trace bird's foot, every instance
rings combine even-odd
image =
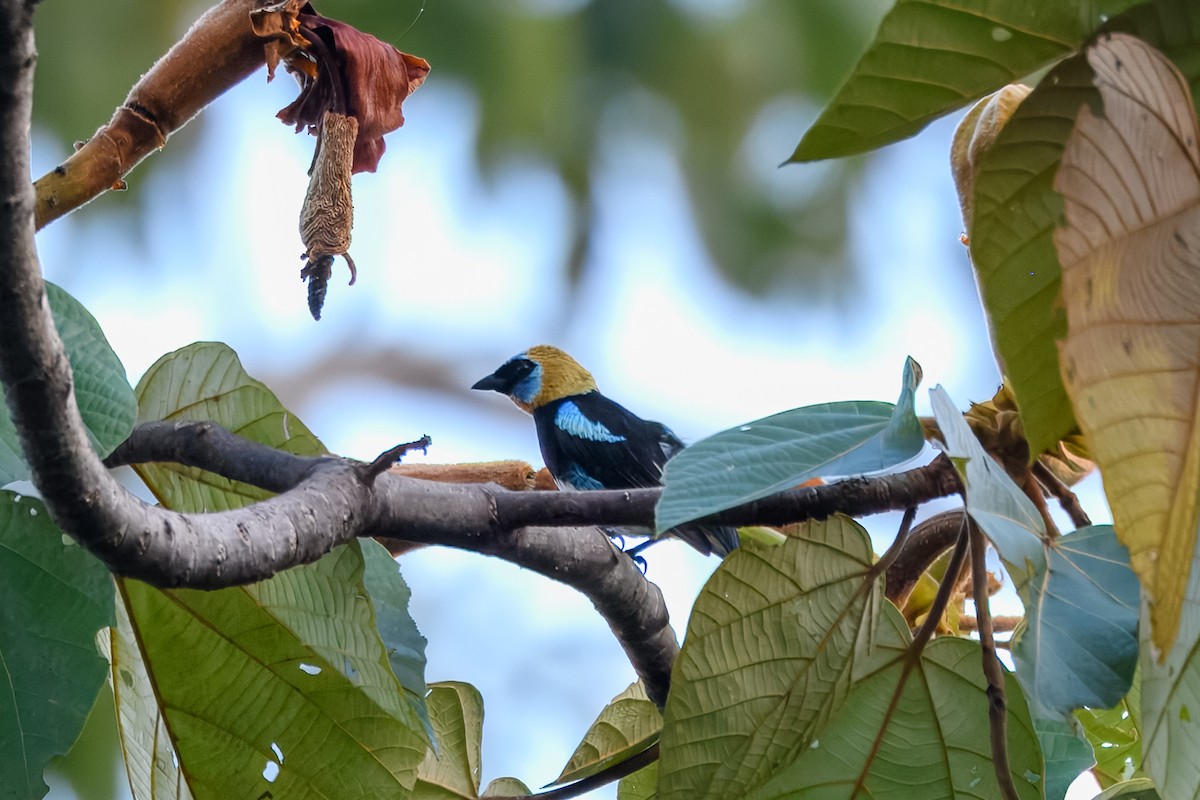
[[[624,535],[614,528],[602,528],[601,529],[614,543],[617,547],[623,551],[625,550],[625,539]]]
[[[634,562],[645,576],[647,572],[647,563],[644,557],[640,554],[645,550],[659,541],[661,539],[650,538],[645,541],[635,546],[624,551]]]

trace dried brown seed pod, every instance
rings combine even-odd
[[[339,255],[345,257],[351,273],[350,285],[356,281],[356,268],[348,253],[353,222],[351,183],[354,146],[358,131],[358,122],[354,117],[327,111],[322,117],[314,159],[309,172],[310,180],[300,215],[300,233],[306,251],[303,257],[308,263],[301,271],[301,278],[310,280],[309,303],[314,319],[319,319],[324,299],[324,284],[329,278],[332,258]]]

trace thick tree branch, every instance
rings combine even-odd
[[[354,533],[443,545],[495,556],[576,588],[591,600],[626,652],[652,700],[663,705],[678,644],[661,593],[598,528],[524,528],[514,532],[498,528],[493,501],[501,489],[413,480],[392,470],[377,477],[372,491],[357,504],[350,497],[343,503],[325,501],[311,511],[323,520],[333,515],[350,516]],[[295,489],[340,467],[357,473],[362,465],[341,459],[297,456],[247,440],[209,422],[161,422],[139,425],[128,439],[105,460],[109,466],[167,461],[205,469],[273,492],[289,492],[269,502],[305,503],[314,501],[296,498]]]
[[[157,423],[142,424],[105,462],[110,466],[157,461],[174,461],[277,492],[287,491],[319,464],[332,459],[315,459],[287,454],[232,434],[211,423]],[[854,478],[830,484],[790,490],[707,517],[705,521],[742,525],[781,525],[838,514],[861,516],[908,508],[961,491],[961,485],[950,461],[943,454],[929,464],[907,472],[870,478]],[[542,492],[512,491],[501,487],[463,484],[473,502],[487,502],[491,515],[485,524],[505,532],[529,526],[622,526],[649,528],[654,525],[654,509],[662,493],[661,489],[616,490],[579,492]],[[470,525],[484,522],[471,517],[463,494],[450,495],[451,486],[436,486],[429,491],[444,493],[450,512]],[[447,542],[426,540],[416,532],[385,534],[435,544]],[[392,479],[401,477],[393,470]]]
[[[577,493],[509,491],[498,486],[470,484],[452,485],[406,479],[394,471],[381,475],[362,505],[349,495],[339,504],[336,484],[316,492],[322,498],[312,512],[327,520],[348,509],[356,533],[454,547],[499,557],[570,585],[585,594],[609,623],[655,702],[663,703],[677,644],[659,591],[596,528],[575,528],[584,525],[652,527],[659,490],[617,491]],[[312,476],[345,463],[337,459],[294,456],[241,438],[208,422],[142,424],[107,460],[108,466],[156,461],[170,461],[206,470],[275,492],[288,492],[282,502],[316,480]],[[727,522],[796,521],[838,512],[866,514],[912,505],[959,490],[956,474],[947,459],[941,458],[909,473],[794,490],[716,516]],[[133,564],[113,567],[119,572],[142,567]]]

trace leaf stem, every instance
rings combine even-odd
[[[924,622],[914,635],[909,651],[909,664],[915,663],[928,641],[936,631],[949,603],[966,559],[969,543],[968,526],[964,525],[961,530],[937,593]]]
[[[1083,508],[1076,494],[1041,461],[1036,461],[1032,467],[1033,475],[1049,493],[1057,499],[1062,509],[1067,513],[1076,529],[1087,527],[1092,524],[1090,518]]]
[[[1018,794],[1012,778],[1007,747],[1007,707],[1005,695],[1003,669],[996,652],[988,596],[988,584],[985,559],[987,543],[983,533],[973,521],[967,520],[967,530],[970,541],[973,591],[982,655],[982,668],[988,684],[987,691],[992,757],[996,777],[1004,800],[1018,800]]]
[[[896,560],[906,545],[917,509],[916,505],[907,507],[904,513],[896,536],[892,544],[873,566],[870,579],[887,571]]]

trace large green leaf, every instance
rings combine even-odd
[[[1140,586],[1129,565],[1128,552],[1116,539],[1111,526],[1094,526],[1057,538],[1049,544],[1047,569],[1035,575],[1028,588],[1025,627],[1015,635],[1012,651],[1018,674],[1035,714],[1053,717],[1084,706],[1104,708],[1117,704],[1129,690],[1138,661],[1138,615]]]
[[[967,511],[991,540],[1009,572],[1026,609],[1026,624],[1016,637],[1013,652],[1018,674],[1035,715],[1054,720],[1080,706],[1111,706],[1127,693],[1137,662],[1137,610],[1140,587],[1129,566],[1128,552],[1117,541],[1110,526],[1087,528],[1051,541],[1046,538],[1044,522],[1032,502],[984,449],[944,390],[939,386],[931,391],[933,410],[951,456],[965,483]]]
[[[284,408],[268,388],[245,372],[236,354],[228,346],[218,343],[196,343],[163,356],[144,375],[136,388],[139,422],[162,420],[209,420],[251,440],[299,455],[319,455],[327,452],[322,444],[297,418]],[[269,492],[197,469],[169,463],[135,465],[135,469],[164,505],[179,510],[214,511],[240,507],[268,497]]]
[[[1011,0],[1000,4],[989,0],[898,0],[882,22],[873,42],[828,107],[804,136],[789,161],[807,161],[862,153],[913,135],[935,119],[1074,51],[1102,20],[1101,14],[1129,6],[1130,2]]]
[[[1081,709],[1076,712],[1076,716],[1093,748],[1097,762],[1093,771],[1102,787],[1108,787],[1132,778],[1141,777],[1142,751],[1140,720],[1140,685],[1136,679],[1128,695],[1111,709]]]
[[[752,787],[760,785],[811,745],[818,729],[843,702],[855,678],[883,659],[895,660],[906,646],[907,632],[894,610],[883,598],[882,575],[872,577],[873,556],[868,535],[852,520],[839,516],[825,521],[805,523],[783,546],[767,549],[744,546],[725,559],[697,597],[682,650],[674,666],[661,741],[659,792],[663,800],[739,797]]]
[[[644,750],[658,738],[663,723],[661,714],[655,704],[649,700],[641,683],[635,682],[615,697],[603,710],[589,729],[553,785],[575,781],[595,774],[610,766]]]
[[[99,325],[86,308],[65,291],[53,284],[47,282],[46,291],[55,325],[63,342],[73,371],[76,400],[93,446],[100,457],[104,457],[127,438],[133,427],[137,406],[122,364],[111,348]],[[3,387],[0,387],[0,485],[30,477],[7,405],[3,401]]]
[[[904,366],[901,394],[895,406],[885,402],[853,401],[822,404],[787,411],[726,430],[690,446],[669,461],[664,474],[664,491],[656,510],[658,531],[663,532],[680,524],[788,489],[818,475],[847,475],[888,469],[916,455],[923,446],[923,432],[913,410],[915,391],[921,376],[920,366],[910,357]]]
[[[97,631],[113,621],[114,590],[109,572],[98,560],[68,538],[53,524],[44,506],[37,500],[0,490],[0,777],[0,798],[40,798],[48,791],[41,774],[52,757],[67,752],[78,736],[104,682],[105,669],[94,643]]]
[[[1072,782],[1084,771],[1096,763],[1091,745],[1074,719],[1052,719],[1034,716],[1034,726],[1045,763],[1045,800],[1063,800]]]
[[[1066,337],[1066,322],[1059,301],[1061,271],[1051,235],[1063,215],[1062,202],[1052,185],[1063,150],[1080,106],[1098,99],[1085,58],[1081,55],[1070,58],[1049,73],[1015,112],[981,160],[975,179],[973,219],[968,222],[972,260],[998,359],[1017,398],[1026,434],[1035,455],[1049,448],[1077,427],[1060,375],[1057,342]],[[1129,31],[1157,46],[1173,59],[1197,92],[1200,63],[1192,54],[1200,36],[1200,8],[1188,0],[1155,0],[1113,18],[1105,29]]]
[[[469,684],[457,682],[445,682],[431,685],[427,699],[428,711],[435,737],[435,747],[427,752],[418,772],[418,780],[413,800],[473,800],[478,797],[481,772],[481,747],[483,712],[483,701],[479,691]]]
[[[424,699],[428,691],[425,681],[426,658],[425,653],[426,639],[419,631],[409,611],[411,592],[401,575],[397,564],[385,547],[370,539],[359,541],[365,566],[363,582],[372,604],[380,636],[385,647],[392,670],[404,688],[410,705],[428,727],[429,720]]]
[[[408,594],[390,557],[368,545],[369,571],[358,541],[335,550],[315,564],[291,569],[259,584],[213,592],[159,592],[132,581],[125,584],[133,626],[189,786],[197,797],[237,795],[252,787],[293,796],[369,796],[411,790],[426,750],[428,721],[423,710],[423,640],[406,611]],[[304,454],[324,452],[319,441],[282,407],[266,387],[245,375],[235,354],[222,344],[197,344],[167,356],[148,372],[139,386],[142,418],[211,419],[255,441]],[[154,492],[175,510],[192,511],[241,507],[266,494],[258,490],[193,470],[147,465],[140,471]],[[193,675],[206,670],[214,676],[207,695]],[[216,751],[229,760],[229,769],[216,769],[208,755]],[[247,706],[262,709],[253,721],[233,711]],[[218,679],[232,674],[239,678],[232,682]]]
[[[1029,584],[1033,576],[1044,573],[1046,564],[1044,523],[1036,508],[996,461],[989,456],[943,388],[939,386],[930,391],[933,412],[944,438],[946,453],[952,458],[965,486],[966,510],[992,542],[1013,579],[1017,590],[1028,605]]]
[[[115,625],[100,632],[97,639],[100,651],[109,660],[111,681],[119,734],[127,776],[134,800],[190,800],[193,796],[183,775],[164,719],[159,709],[154,687],[148,674],[124,603],[117,603]]]
[[[999,797],[991,754],[986,684],[979,666],[980,652],[978,642],[943,637],[931,643],[911,669],[902,658],[878,670],[856,685],[815,741],[765,785],[745,796],[745,800],[784,798],[844,798],[852,796],[879,798],[919,798],[926,800]],[[1008,750],[1012,777],[1019,798],[1042,799],[1043,764],[1029,713],[1016,681],[1006,680],[1005,690],[1008,708]]]
[[[655,761],[645,767],[622,779],[618,785],[617,800],[656,800],[659,769],[659,761]]]
[[[161,591],[131,579],[120,583],[164,719],[176,747],[183,774],[196,798],[258,796],[263,792],[290,798],[368,798],[412,791],[427,745],[423,724],[392,671],[363,582],[363,561],[357,541],[336,549],[314,564],[292,568],[258,584],[212,592],[189,590]]]

